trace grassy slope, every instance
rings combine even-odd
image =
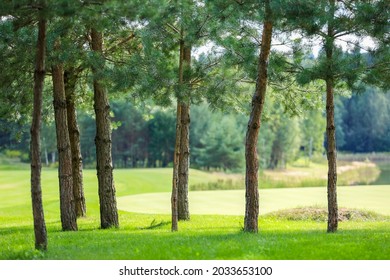
[[[180,222],[180,232],[170,233],[169,215],[153,214],[138,214],[120,211],[121,229],[98,230],[99,225],[96,180],[95,171],[90,170],[84,171],[88,213],[88,217],[79,221],[80,232],[61,232],[59,217],[58,187],[56,170],[43,170],[43,181],[44,206],[49,238],[49,250],[45,255],[33,250],[33,238],[28,170],[0,170],[0,259],[30,259],[34,258],[55,259],[390,259],[390,247],[389,222],[345,222],[340,225],[340,231],[336,234],[325,234],[326,223],[321,222],[276,220],[272,218],[265,218],[260,221],[261,234],[255,235],[241,233],[242,216],[231,216],[193,215],[190,222]],[[171,172],[167,170],[116,170],[117,196],[154,192],[166,192],[170,190]],[[191,170],[191,183],[215,179],[214,175]],[[144,229],[153,224],[163,222],[163,224],[152,229]]]

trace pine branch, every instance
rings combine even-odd
[[[358,29],[356,28],[354,29],[350,29],[347,31],[337,31],[335,32],[335,36],[333,37],[337,38],[348,35],[356,33]]]
[[[328,35],[322,31],[320,29],[317,34],[316,32],[316,34],[323,38],[326,38]]]
[[[104,54],[103,56],[105,60],[111,62],[115,64],[124,65],[125,65],[128,63],[124,60],[115,60],[108,57]]]
[[[221,62],[222,59],[218,59],[220,60],[210,61],[210,63],[206,65],[201,69],[203,70],[207,70],[217,65]]]
[[[268,83],[273,86],[276,90],[283,91],[287,91],[292,89],[295,91],[303,93],[315,93],[322,94],[323,92],[323,90],[319,88],[315,90],[314,89],[306,90],[297,84],[296,81],[292,81],[291,83],[286,85],[287,86],[281,86],[280,83],[276,83],[270,82]]]
[[[206,18],[203,22],[198,30],[197,32],[196,30],[196,36],[199,38],[203,36],[200,35],[204,27],[207,22],[211,17],[209,14],[206,16]]]
[[[252,84],[256,84],[256,82],[257,81],[248,79],[242,78],[238,79],[234,79],[235,82],[243,83]]]
[[[129,34],[131,35],[125,38],[121,41],[119,42],[115,45],[106,50],[106,53],[110,53],[111,51],[115,51],[118,47],[128,42],[134,38],[136,37],[135,33],[131,33],[133,34]]]
[[[351,44],[365,51],[369,52],[372,50],[368,49],[367,49],[363,47],[358,43],[352,42],[354,41],[349,41],[341,39],[342,38],[337,38],[337,40],[339,40],[348,44]]]
[[[180,34],[181,33],[179,29],[176,28],[176,27],[169,23],[166,23],[166,27],[167,26],[177,34]]]

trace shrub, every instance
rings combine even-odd
[[[20,158],[21,154],[22,155],[21,151],[15,150],[5,150],[5,153],[4,153],[6,157],[15,159],[16,158]]]

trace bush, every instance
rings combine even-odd
[[[15,150],[5,150],[5,152],[4,153],[6,157],[14,159],[19,158],[20,158],[21,154],[22,155],[21,151]]]
[[[27,163],[30,162],[30,157],[28,153],[22,153],[20,157],[21,162]]]

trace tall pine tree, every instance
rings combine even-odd
[[[62,229],[65,230],[77,230],[76,211],[73,190],[72,158],[70,141],[69,136],[66,101],[64,81],[64,75],[63,66],[60,61],[54,61],[52,67],[53,93],[53,102],[55,114],[55,118],[57,141],[57,147],[59,158],[59,165],[58,172],[60,192],[60,206]],[[55,43],[55,50],[59,50],[60,46],[60,41],[57,39]]]
[[[335,232],[338,228],[337,176],[336,126],[335,121],[335,107],[334,96],[337,91],[346,87],[357,90],[361,90],[370,73],[384,64],[366,64],[362,59],[361,50],[367,50],[374,53],[379,50],[381,45],[373,45],[368,47],[361,44],[366,36],[371,36],[383,38],[383,33],[388,25],[388,5],[387,1],[345,1],[326,0],[322,1],[297,1],[296,5],[287,5],[285,11],[289,26],[294,29],[300,28],[307,37],[318,41],[322,48],[316,62],[310,66],[303,64],[303,70],[298,78],[301,83],[307,83],[318,79],[324,81],[326,88],[326,147],[328,163],[328,221],[327,232]],[[349,46],[353,46],[354,49],[342,50]],[[389,60],[385,55],[384,63]]]

